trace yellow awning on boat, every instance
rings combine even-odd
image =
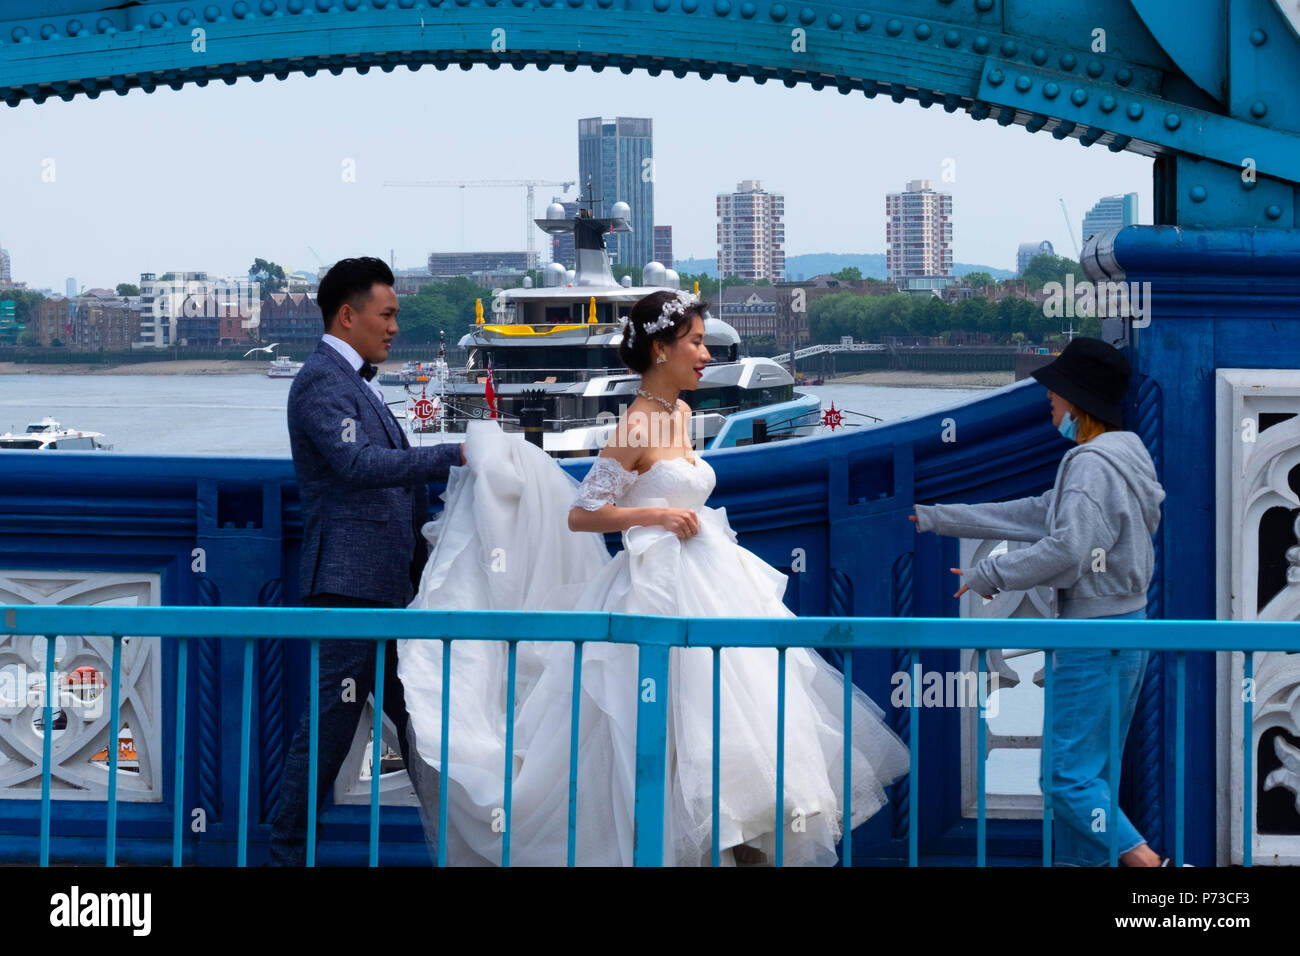
[[[539,329],[531,325],[513,324],[511,325],[484,325],[482,330],[494,332],[501,335],[512,336],[545,336],[556,332],[585,329],[586,325],[576,324],[568,324],[549,326]]]

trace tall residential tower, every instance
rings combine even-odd
[[[887,234],[887,270],[890,279],[951,276],[952,271],[952,196],[934,191],[930,180],[909,181],[904,192],[886,194]]]
[[[642,267],[653,258],[654,185],[652,119],[648,118],[618,117],[613,119],[593,117],[579,120],[579,202],[591,210],[594,218],[610,218],[614,202],[627,202],[631,209],[631,233],[614,233],[607,237],[608,251],[612,264]],[[592,196],[597,200],[594,207],[587,207],[587,185],[590,178]]]
[[[747,180],[739,183],[734,193],[716,195],[718,257],[717,261],[719,278],[739,277],[751,282],[765,278],[775,282],[783,280],[785,271],[784,225],[781,221],[784,211],[784,195],[765,192],[761,180]]]

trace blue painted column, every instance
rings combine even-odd
[[[1136,377],[1126,410],[1128,428],[1137,432],[1151,453],[1167,495],[1156,545],[1156,573],[1148,600],[1152,615],[1175,619],[1215,619],[1216,612],[1215,372],[1222,368],[1300,368],[1300,229],[1205,229],[1153,226],[1129,227],[1092,238],[1084,249],[1084,269],[1094,281],[1150,282],[1150,312],[1145,327],[1129,329],[1129,354]],[[1186,809],[1187,861],[1197,865],[1214,864],[1216,750],[1215,701],[1216,668],[1213,654],[1186,655],[1186,695],[1194,704],[1186,709]],[[1152,660],[1159,686],[1154,688],[1151,669],[1130,733],[1130,749],[1142,755],[1125,766],[1126,780],[1143,774],[1159,786],[1133,789],[1153,804],[1138,819],[1156,813],[1162,853],[1172,853],[1176,831],[1173,766],[1177,742],[1174,693],[1163,693],[1163,673],[1172,673],[1174,661]],[[1157,190],[1173,188],[1167,176],[1157,181]],[[1149,706],[1153,690],[1161,695],[1157,707]]]

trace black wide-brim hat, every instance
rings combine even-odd
[[[1033,378],[1080,409],[1109,424],[1123,428],[1123,398],[1127,390],[1131,374],[1130,364],[1116,348],[1098,339],[1080,337],[1071,340],[1056,359],[1031,373]]]

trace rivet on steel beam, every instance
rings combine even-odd
[[[1130,120],[1136,121],[1142,118],[1144,110],[1140,103],[1134,102],[1129,104],[1126,110],[1126,114]]]
[[[1036,48],[1031,54],[1031,59],[1034,64],[1040,66],[1044,65],[1046,63],[1048,56],[1047,52],[1041,48]]]
[[[1032,87],[1032,80],[1028,75],[1020,74],[1015,81],[1015,87],[1018,92],[1023,93],[1027,93]]]
[[[1008,39],[1003,41],[1000,48],[1001,53],[1004,58],[1014,58],[1018,53],[1018,45],[1014,40]]]
[[[902,32],[903,26],[902,21],[897,18],[892,18],[886,22],[886,31],[889,36],[897,36]]]
[[[954,29],[948,29],[944,35],[944,44],[950,48],[954,48],[960,45],[961,39],[960,33]]]
[[[932,34],[932,29],[927,23],[918,23],[914,28],[914,34],[917,39],[923,41],[928,39]]]
[[[1194,202],[1199,203],[1204,202],[1208,195],[1208,190],[1202,185],[1199,184],[1192,187],[1189,191],[1189,198]]]
[[[1073,105],[1080,107],[1084,105],[1088,99],[1088,92],[1082,88],[1077,88],[1071,92],[1070,98]]]
[[[995,86],[1001,85],[1005,77],[1001,70],[997,69],[992,69],[988,75],[987,80],[990,85]]]
[[[1276,220],[1280,218],[1282,214],[1282,210],[1280,206],[1276,204],[1270,204],[1265,210],[1265,215],[1271,220]]]
[[[855,17],[855,26],[857,30],[864,31],[868,30],[872,27],[873,20],[870,14],[862,13],[858,13]]]
[[[1044,97],[1048,99],[1054,99],[1059,95],[1060,89],[1059,85],[1054,82],[1050,81],[1045,83],[1042,90]]]
[[[1167,113],[1164,119],[1164,125],[1168,130],[1173,131],[1177,129],[1181,124],[1181,117],[1176,113]]]
[[[1251,115],[1257,119],[1261,119],[1266,115],[1268,107],[1263,101],[1256,101],[1251,104],[1250,109]]]
[[[1115,79],[1118,84],[1122,86],[1127,86],[1132,82],[1133,74],[1131,70],[1127,67],[1122,67],[1116,70]]]
[[[990,41],[988,37],[982,35],[975,38],[972,44],[972,49],[977,53],[982,55],[987,53],[990,48]]]
[[[1263,29],[1255,28],[1249,33],[1249,39],[1252,45],[1261,46],[1267,41],[1267,33]]]

